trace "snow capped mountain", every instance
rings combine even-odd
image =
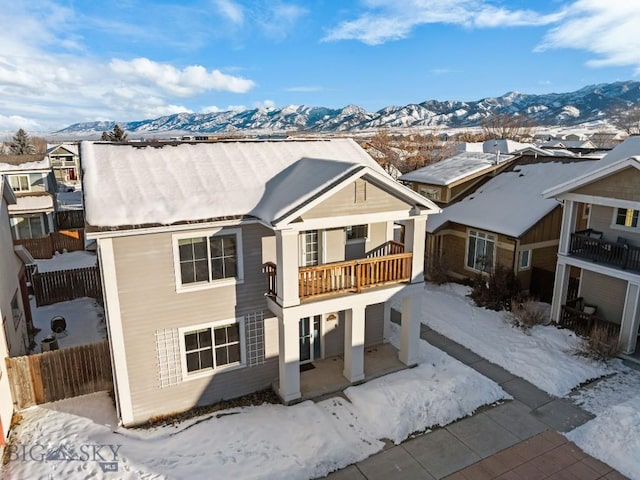
[[[612,109],[623,108],[640,102],[640,82],[627,81],[587,86],[574,92],[537,95],[509,92],[499,97],[491,97],[472,102],[431,100],[421,103],[402,106],[388,106],[376,112],[369,112],[356,105],[351,105],[338,109],[292,105],[282,108],[259,108],[241,111],[229,111],[204,114],[182,113],[163,117],[119,124],[130,136],[171,132],[181,132],[185,134],[220,134],[241,132],[343,132],[382,128],[443,127],[465,127],[478,126],[484,118],[494,114],[524,115],[533,125],[546,126],[572,126],[605,119]],[[116,122],[101,122],[76,123],[54,134],[70,136],[98,136],[104,131],[111,130]]]

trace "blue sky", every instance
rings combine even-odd
[[[640,0],[285,0],[118,0],[107,2],[92,0],[11,0],[0,9],[0,131],[12,131],[21,127],[35,133],[56,130],[75,122],[101,120],[131,121],[188,111],[197,113],[259,107],[301,105],[339,107],[354,103],[368,110],[435,99],[477,100],[515,90],[526,93],[566,92],[591,84],[637,78],[640,71]]]

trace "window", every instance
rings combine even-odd
[[[208,233],[197,236],[188,236],[182,235],[174,237],[174,253],[176,264],[176,271],[180,273],[177,282],[177,287],[188,287],[207,286],[242,281],[241,235],[239,230],[222,230],[212,234]]]
[[[43,219],[41,214],[24,214],[17,216],[12,216],[11,221],[16,239],[37,238],[44,237],[46,234]]]
[[[30,181],[28,175],[10,175],[9,180],[10,184],[14,192],[19,192],[30,191]]]
[[[524,250],[520,252],[520,259],[519,268],[520,270],[524,270],[530,268],[531,258],[531,250],[527,249],[529,250]]]
[[[225,369],[236,366],[244,365],[244,341],[243,322],[235,320],[231,322],[227,321],[190,328],[181,329],[181,340],[183,351],[183,357],[184,377],[192,377],[197,374],[210,373],[220,369]]]
[[[431,188],[423,186],[419,186],[418,188],[418,192],[425,197],[431,200],[440,200],[441,197],[440,194],[441,193],[439,188]]]
[[[12,317],[13,317],[14,329],[17,329],[19,325],[23,315],[18,298],[18,292],[16,291],[12,299],[11,303]]]
[[[493,267],[494,260],[495,236],[481,232],[470,230],[468,238],[468,245],[466,265],[471,269],[484,272],[490,272]]]
[[[302,257],[301,260],[302,266],[311,266],[318,265],[319,259],[318,252],[319,254],[318,234],[318,230],[302,231],[301,244],[301,253]]]
[[[345,228],[346,236],[346,241],[359,240],[364,240],[367,238],[368,230],[368,225],[359,225],[349,226]]]
[[[638,210],[622,208],[618,208],[616,212],[615,223],[616,225],[633,228],[638,228],[638,217],[640,212]]]

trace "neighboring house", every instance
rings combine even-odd
[[[420,321],[411,293],[422,284],[426,222],[428,214],[440,211],[433,203],[391,179],[373,159],[351,139],[326,140],[236,141],[213,143],[127,145],[81,142],[81,154],[88,238],[97,240],[114,374],[115,395],[119,417],[124,425],[135,425],[155,417],[243,395],[274,385],[284,403],[303,399],[308,382],[300,366],[333,357],[348,384],[364,381],[374,364],[367,364],[365,349],[388,342],[392,295],[403,296],[400,350],[394,355],[396,363],[415,364]],[[394,222],[404,222],[404,245],[393,241]]]
[[[51,144],[47,145],[47,155],[49,158],[56,182],[60,184],[64,184],[69,186],[79,184],[80,182],[80,167],[77,143],[65,143],[63,144]]]
[[[445,207],[441,214],[430,216],[427,228],[427,255],[429,268],[444,268],[448,274],[458,279],[471,278],[480,273],[490,273],[499,264],[515,271],[523,290],[529,290],[532,284],[532,272],[535,267],[541,276],[546,272],[554,272],[562,212],[561,205],[553,199],[542,198],[542,192],[562,179],[574,178],[587,170],[595,161],[584,159],[523,157],[512,163],[509,168],[488,181],[459,201]],[[534,293],[541,296],[551,296],[551,290],[547,295],[536,285]]]
[[[44,153],[34,155],[5,155],[0,157],[0,173],[6,176],[16,197],[17,202],[9,207],[9,212],[14,239],[37,238],[46,236],[54,230],[55,194],[56,187],[49,159]]]
[[[640,137],[632,136],[616,147],[589,171],[547,190],[544,194],[546,198],[563,201],[564,208],[552,308],[552,320],[560,323],[577,322],[573,327],[584,327],[585,333],[589,333],[587,325],[602,325],[614,334],[618,334],[622,351],[639,359],[638,331],[640,318]],[[581,223],[581,212],[585,210],[589,212],[586,224]],[[576,304],[575,297],[582,300]],[[574,285],[578,281],[577,292]]]
[[[8,206],[16,204],[16,199],[6,179],[0,175],[0,317],[2,324],[0,331],[0,447],[4,444],[11,422],[13,411],[13,403],[6,364],[4,360],[6,357],[24,355],[28,353],[31,341],[30,336],[31,318],[26,287],[26,278],[24,265],[15,252],[9,224]]]
[[[462,152],[442,161],[426,166],[412,172],[407,173],[399,177],[400,181],[410,184],[412,189],[417,192],[440,205],[445,205],[458,199],[469,191],[506,168],[516,157],[512,155],[506,155],[499,153],[469,152]]]
[[[457,144],[457,150],[460,152],[477,152],[490,153],[513,154],[522,149],[532,145],[531,144],[523,143],[508,139],[492,139],[482,142],[464,142]]]

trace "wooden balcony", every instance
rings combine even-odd
[[[344,293],[359,293],[368,288],[377,287],[405,282],[409,282],[411,278],[412,253],[396,253],[391,255],[375,256],[349,261],[330,263],[321,265],[299,268],[298,279],[299,298],[303,300]],[[263,270],[267,277],[267,295],[277,296],[276,283],[277,268],[275,264],[269,262],[264,265]]]
[[[614,242],[608,241],[593,235],[594,231],[588,230],[586,231],[571,233],[571,240],[569,252],[571,255],[607,265],[627,270],[636,271],[640,272],[640,248],[620,242]]]

